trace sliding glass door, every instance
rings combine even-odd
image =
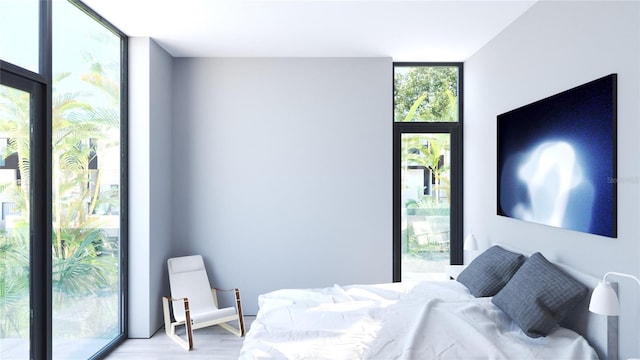
[[[30,312],[33,286],[32,282],[31,263],[30,210],[32,206],[30,186],[31,139],[30,134],[30,126],[38,114],[35,104],[42,102],[42,96],[36,83],[2,72],[0,76],[0,201],[1,205],[0,232],[0,354],[1,358],[29,358],[30,342]]]
[[[401,133],[401,184],[402,240],[402,280],[431,280],[444,277],[446,266],[450,264],[451,236],[451,189],[450,185],[451,173],[451,135],[447,133]]]

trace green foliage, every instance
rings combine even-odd
[[[99,293],[114,282],[113,273],[117,274],[117,258],[103,250],[117,248],[117,241],[111,241],[103,229],[107,226],[100,218],[92,215],[97,207],[107,204],[119,203],[119,197],[112,191],[100,191],[101,169],[90,169],[89,164],[97,156],[95,144],[99,144],[102,149],[117,145],[108,136],[110,130],[119,128],[119,114],[114,108],[98,108],[80,100],[81,95],[77,93],[61,93],[54,96],[53,126],[54,134],[52,151],[53,185],[53,205],[52,278],[55,304],[61,305],[67,303],[61,299],[77,296],[85,296]],[[117,96],[112,88],[102,89],[100,85],[111,82],[99,80],[103,77],[102,67],[93,64],[91,73],[82,76],[110,96]]]
[[[419,200],[409,199],[404,206],[408,209],[448,209],[448,204],[440,202],[432,196],[422,196]]]
[[[455,122],[458,118],[458,72],[456,67],[436,66],[409,67],[407,72],[401,67],[397,68],[394,81],[394,117],[396,121],[405,122]]]
[[[436,180],[436,184],[432,190],[444,190],[446,194],[447,204],[449,204],[450,196],[450,183],[449,176],[451,167],[442,160],[446,152],[450,151],[450,147],[449,134],[416,134],[404,137],[401,145],[402,157],[402,162],[404,166],[413,165],[418,165],[430,169]],[[440,202],[437,198],[433,200],[425,199],[411,203],[415,208],[419,205],[426,207],[437,207],[432,205]]]
[[[52,280],[54,305],[69,307],[71,298],[98,299],[105,290],[117,293],[118,281],[118,240],[110,239],[104,229],[108,225],[97,214],[103,213],[110,208],[119,206],[119,190],[100,191],[101,169],[90,169],[89,164],[96,156],[96,146],[103,150],[120,144],[108,135],[120,127],[118,103],[119,85],[106,77],[103,66],[98,63],[92,63],[90,72],[80,77],[111,100],[103,107],[99,107],[82,100],[85,93],[56,91],[56,86],[71,80],[70,73],[62,73],[55,76],[52,103],[52,221]],[[30,101],[28,93],[0,86],[0,131],[8,140],[6,152],[0,155],[6,157],[17,152],[21,181],[0,184],[0,193],[14,203],[17,215],[10,233],[0,232],[0,338],[10,336],[27,337],[29,332],[29,273],[30,143]],[[104,313],[113,313],[112,305],[106,300],[91,300],[96,304],[106,307],[89,309],[97,314]],[[101,329],[88,328],[84,333],[75,333],[74,336],[85,336],[88,332],[103,331],[108,327],[113,329],[113,323]],[[114,322],[112,315],[108,321]]]
[[[101,253],[100,249],[107,238],[102,230],[84,223],[85,227],[70,228],[62,229],[61,237],[63,246],[53,248],[57,251],[53,254],[52,274],[53,290],[75,295],[88,293],[99,290],[109,284],[106,275],[111,270],[116,270],[111,262],[105,261],[100,257]]]
[[[29,267],[28,244],[23,237],[11,237],[3,233],[0,237],[0,338],[3,338],[10,334],[16,334],[23,337],[28,335],[29,313],[28,295],[29,293]]]
[[[457,121],[458,101],[457,97],[458,77],[458,72],[456,67],[417,66],[404,69],[397,68],[394,87],[395,119],[404,122],[450,122]],[[406,165],[419,165],[430,169],[437,181],[433,190],[445,190],[448,200],[450,197],[449,166],[443,162],[443,155],[450,150],[449,134],[417,134],[404,136],[402,146],[402,163]],[[428,198],[418,203],[423,206],[430,207]],[[435,203],[440,202],[435,198]]]

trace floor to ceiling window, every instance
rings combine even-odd
[[[462,119],[462,63],[394,63],[394,256],[394,281],[446,278],[446,265],[462,263],[461,230],[462,226],[461,211],[462,196],[461,185],[462,151],[461,131]]]
[[[126,277],[124,264],[126,243],[126,164],[121,162],[126,156],[126,37],[77,1],[3,0],[0,4],[0,173],[0,201],[2,205],[0,227],[0,354],[3,359],[23,358],[84,359],[100,356],[125,338],[125,311]]]

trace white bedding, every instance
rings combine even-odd
[[[260,309],[243,343],[239,359],[499,359],[597,359],[596,353],[584,338],[570,330],[558,327],[547,337],[533,339],[526,336],[501,310],[491,303],[490,298],[474,298],[463,285],[455,281],[396,283],[373,285],[334,286],[330,288],[297,290],[290,289],[273,291],[259,297]]]

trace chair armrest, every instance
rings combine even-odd
[[[164,298],[171,302],[176,301],[180,301],[184,300],[188,301],[188,299],[186,298],[172,298],[167,296],[163,296],[163,298]]]
[[[229,289],[211,288],[215,304],[217,308],[218,306],[217,296],[216,291],[230,292],[234,292],[235,300],[235,305],[236,309],[239,319],[240,336],[244,336],[245,330],[243,314],[240,295],[240,292],[238,288]]]
[[[167,296],[163,296],[163,307],[165,327],[165,331],[167,335],[176,341],[187,350],[193,349],[192,320],[190,316],[189,302],[187,298],[172,298]],[[173,310],[173,306],[171,304],[175,301],[183,301],[185,313],[185,323],[187,339],[187,343],[175,335],[175,326],[177,323],[172,323],[170,314]]]
[[[190,314],[189,302],[188,298],[173,298],[165,296],[166,297],[162,297],[169,303],[176,301],[183,301],[185,313],[185,325],[187,329],[186,329],[189,334],[193,332],[191,328],[192,324],[192,320]],[[173,308],[171,305],[171,309],[173,310]]]
[[[185,312],[185,322],[190,323],[191,323],[190,311],[189,306],[189,302],[188,298],[172,298],[167,296],[163,296],[164,301],[167,305],[176,301],[183,301]],[[173,312],[173,306],[171,305],[170,307]]]
[[[223,289],[215,287],[213,288],[212,289],[212,290],[228,292],[239,290],[237,288],[229,289]]]

